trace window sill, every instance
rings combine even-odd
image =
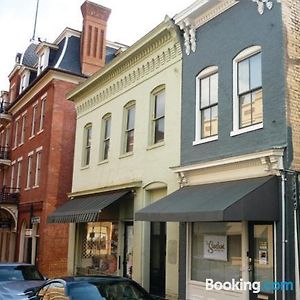
[[[18,147],[16,146],[14,146],[11,150],[13,151],[14,150]]]
[[[218,136],[210,136],[212,137],[208,137],[203,139],[193,141],[193,146],[206,143],[218,140]]]
[[[29,137],[29,140],[33,139],[35,136],[36,135],[33,135]]]
[[[230,132],[230,136],[234,136],[249,132],[261,129],[263,128],[263,123],[258,123],[260,124],[257,124],[247,127],[241,129],[237,129]]]
[[[24,146],[24,142],[23,142],[19,144],[18,147],[22,146],[23,144]]]
[[[119,157],[119,159],[122,159],[128,157],[133,156],[133,152],[126,152],[128,153],[121,154]]]
[[[39,187],[39,185],[35,185],[31,188],[34,189],[40,188]]]
[[[43,129],[39,130],[36,134],[37,135],[41,134],[44,130],[45,129]]]
[[[151,145],[146,148],[147,151],[150,150],[160,147],[165,145],[165,142],[163,141],[161,142],[159,142],[155,144]]]
[[[101,160],[103,161],[98,162],[98,165],[102,165],[108,163],[109,162],[107,158],[106,160]]]
[[[83,166],[79,169],[82,170],[89,169],[91,167],[88,165],[84,166]]]
[[[31,189],[30,187],[27,187],[23,190],[26,191],[27,191]]]

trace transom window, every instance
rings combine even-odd
[[[196,118],[195,139],[194,144],[216,140],[218,137],[218,66],[211,66],[206,68],[200,72],[196,79]]]
[[[124,108],[126,109],[125,110],[126,123],[125,130],[125,137],[124,152],[127,153],[132,152],[133,150],[134,143],[134,139],[135,119],[135,105],[134,103]]]
[[[102,160],[107,160],[110,146],[111,130],[111,115],[108,115],[103,118],[103,141],[102,156]]]
[[[241,128],[253,125],[262,122],[263,117],[262,110],[263,112],[262,93],[262,88],[261,65],[261,53],[258,53],[248,58],[243,60],[238,63],[238,86],[239,108],[239,127]]]
[[[84,136],[83,151],[83,155],[82,166],[88,166],[90,162],[91,148],[92,129],[92,124],[87,124],[84,128]]]
[[[162,89],[152,94],[154,98],[152,125],[152,129],[153,135],[152,143],[155,144],[164,141],[165,121],[165,89]]]

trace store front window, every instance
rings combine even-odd
[[[241,272],[242,260],[242,243],[241,239],[242,231],[242,224],[237,222],[199,222],[195,223],[192,223],[191,234],[191,280],[205,282],[208,278],[217,281],[225,282],[234,279],[239,280],[242,276]]]
[[[117,270],[118,244],[118,223],[112,222],[96,222],[92,223],[86,223],[82,229],[81,253],[81,257],[79,262],[79,266],[77,269],[77,274],[104,274],[109,275],[116,274]]]

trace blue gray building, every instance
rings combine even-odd
[[[180,222],[179,254],[180,264],[179,299],[299,299],[299,198],[298,194],[299,150],[299,102],[300,98],[299,69],[299,1],[237,1],[199,0],[173,18],[182,31],[183,61],[181,135],[181,165],[173,168],[180,178],[181,189],[137,213],[137,218],[141,220],[168,222]]]

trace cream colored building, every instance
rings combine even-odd
[[[170,299],[178,295],[178,245],[179,223],[155,223],[134,221],[134,212],[172,192],[179,188],[177,176],[169,167],[179,166],[180,158],[181,82],[182,56],[177,29],[170,19],[166,18],[163,22],[127,50],[116,57],[113,61],[76,88],[68,97],[76,104],[77,118],[73,181],[70,205],[71,209],[61,207],[62,222],[70,222],[69,257],[69,273],[88,274],[117,274],[131,277],[153,293],[164,294]],[[94,201],[90,212],[85,205]],[[78,202],[83,205],[78,213]],[[95,202],[101,206],[94,208]],[[74,214],[71,221],[71,210]]]

